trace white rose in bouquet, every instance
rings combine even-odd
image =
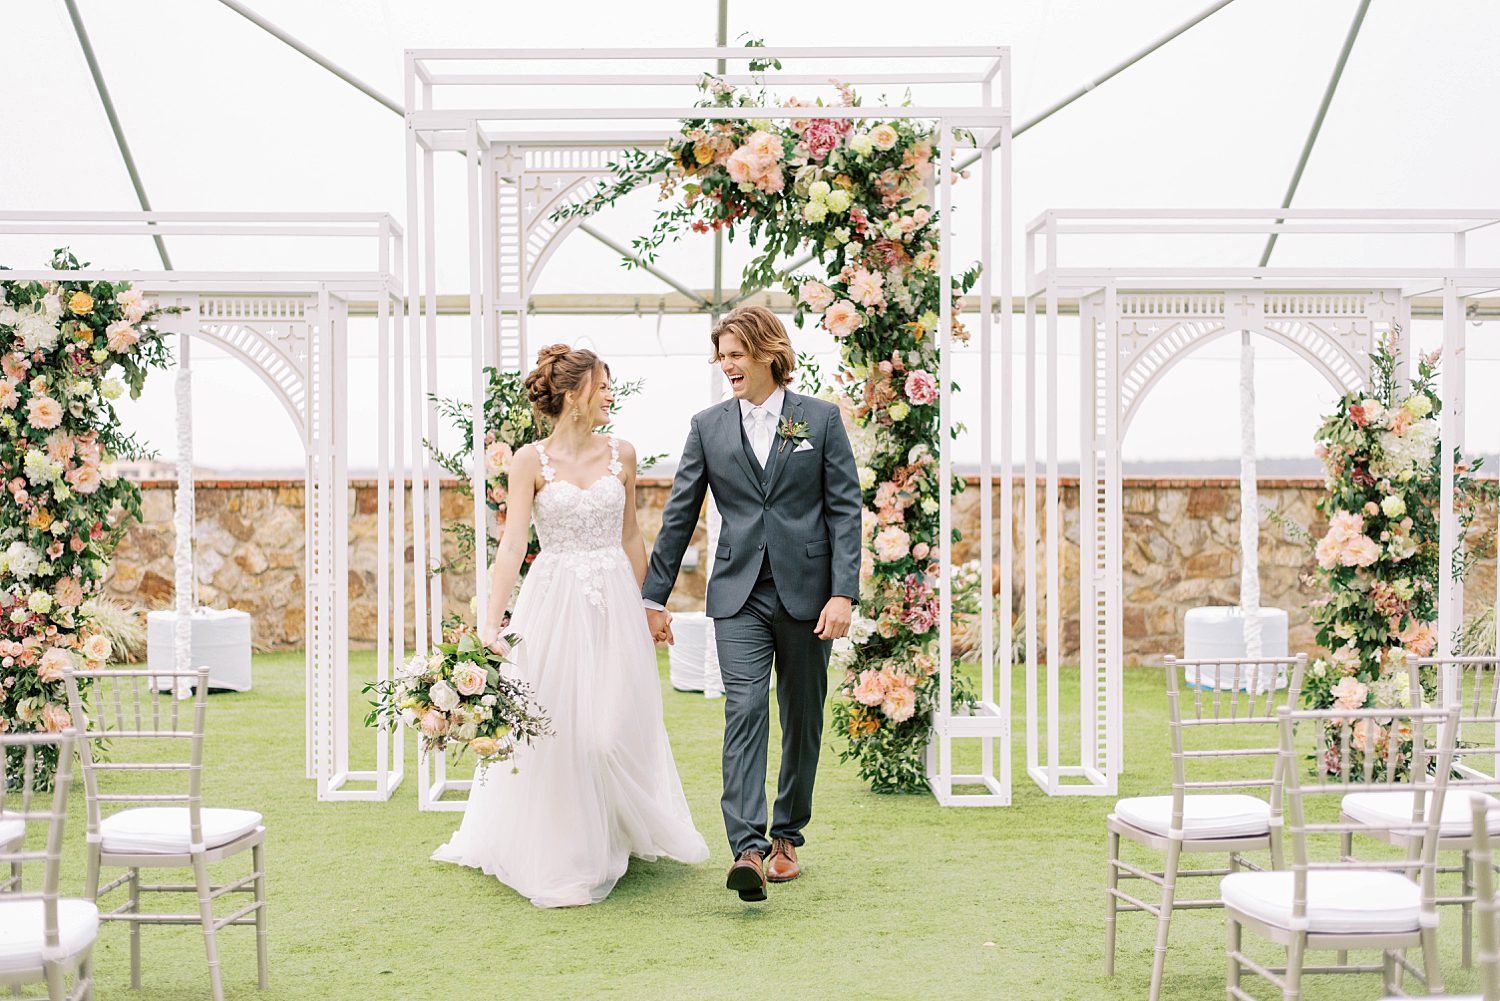
[[[433,705],[443,712],[450,712],[459,704],[460,698],[457,692],[444,680],[440,680],[429,689],[429,697]]]

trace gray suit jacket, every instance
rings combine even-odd
[[[764,477],[743,445],[740,404],[736,398],[709,408],[693,417],[642,589],[643,597],[666,605],[709,489],[723,521],[707,593],[706,612],[710,618],[727,618],[740,611],[757,580],[768,550],[780,602],[795,619],[816,620],[831,595],[858,600],[861,540],[862,497],[854,457],[836,404],[786,391],[782,419],[807,423],[807,449],[776,434]]]

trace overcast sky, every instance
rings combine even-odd
[[[219,4],[190,0],[141,4],[78,0],[153,205],[162,210],[383,211],[404,218],[405,183],[402,120]],[[1016,140],[1014,215],[1022,223],[1049,207],[1263,207],[1280,200],[1356,6],[1355,0],[1240,0]],[[1438,4],[1375,4],[1369,13],[1294,204],[1304,207],[1500,208],[1500,135],[1491,127],[1500,90],[1500,61],[1493,58],[1500,8],[1473,0]],[[729,37],[748,32],[775,44],[1001,44],[1013,48],[1014,119],[1020,123],[1203,8],[1206,1],[953,3],[936,8],[869,0],[857,8],[767,0],[751,5],[731,1]],[[711,45],[714,3],[653,3],[621,18],[621,4],[579,0],[559,5],[361,0],[249,0],[262,15],[399,101],[404,48]],[[63,5],[55,0],[7,0],[0,50],[0,209],[119,210],[137,207]],[[632,402],[619,425],[645,452],[676,452],[689,414],[709,402],[705,319],[535,317],[532,340],[586,342],[611,360],[618,377],[647,376],[649,398]],[[1228,338],[1197,353],[1158,384],[1129,431],[1127,458],[1199,460],[1237,454],[1237,343]],[[195,353],[195,448],[200,465],[239,471],[300,468],[300,443],[257,379],[224,355]],[[1318,416],[1333,400],[1328,384],[1291,354],[1268,344],[1259,351],[1257,432],[1263,457],[1308,455]],[[353,249],[179,240],[170,245],[177,268],[349,267]],[[658,292],[654,278],[622,269],[611,251],[576,233],[552,258],[536,292]],[[1470,326],[1468,427],[1471,450],[1500,449],[1500,405],[1488,389],[1500,373],[1494,321]],[[1312,265],[1323,260],[1436,265],[1446,247],[1414,240],[1314,245],[1285,240],[1273,263]],[[131,427],[171,454],[171,377],[158,376],[124,413]],[[365,431],[373,424],[371,326],[356,324],[350,366],[351,426]],[[466,292],[461,187],[444,197],[440,284]],[[79,254],[110,267],[158,267],[146,241],[76,238]],[[662,266],[694,288],[709,284],[711,245],[688,239],[662,255]],[[443,391],[467,390],[467,322],[443,324]],[[1175,253],[1182,264],[1254,263],[1259,243],[1201,241]],[[957,187],[954,221],[960,259],[977,254],[978,189]],[[654,203],[648,193],[596,221],[622,243],[648,225]],[[56,240],[0,236],[0,264],[40,266]],[[1059,419],[1064,455],[1076,455],[1077,405],[1067,402]],[[958,415],[975,426],[977,379],[963,379]],[[350,444],[354,468],[374,463],[374,437],[357,434]],[[1475,244],[1470,263],[1500,262],[1497,234]],[[1134,261],[1166,251],[1136,243],[1112,251]],[[828,340],[802,332],[798,347],[832,357]],[[1076,379],[1076,348],[1061,367],[1064,384]],[[1417,324],[1418,339],[1436,344],[1437,324]],[[732,248],[730,284],[750,249]],[[959,459],[977,457],[977,444],[964,442]]]

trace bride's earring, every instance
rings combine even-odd
[[[572,411],[571,417],[574,422],[581,420],[581,413],[579,409],[575,406]]]

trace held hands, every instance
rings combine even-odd
[[[670,646],[674,644],[674,639],[671,628],[671,613],[665,610],[645,609],[649,629],[653,640],[658,643],[665,642]]]
[[[835,596],[830,598],[822,610],[815,626],[815,635],[822,640],[831,640],[846,637],[852,621],[852,602],[849,597]]]

